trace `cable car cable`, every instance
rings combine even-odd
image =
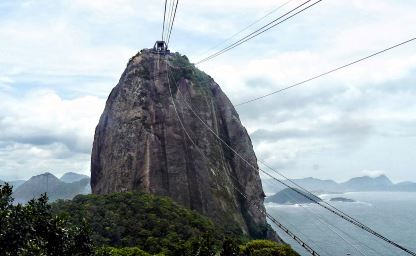
[[[221,50],[195,63],[197,65],[212,59],[234,48],[267,31],[297,15],[303,12],[312,7],[323,0],[319,0],[287,17],[288,18],[284,18],[284,17],[288,15],[298,9],[310,2],[312,0],[309,0],[289,11],[278,18],[269,23],[253,32],[244,37],[236,42]],[[283,18],[285,19],[278,21],[281,19]]]
[[[162,41],[164,41],[164,34],[166,18],[166,14],[167,0],[165,0],[164,11],[163,25],[162,30]]]
[[[165,32],[165,38],[164,36],[165,41],[167,39],[170,28],[174,6],[174,1],[176,0],[170,0],[169,3],[168,7],[169,11],[169,13],[166,25],[167,25]]]
[[[234,38],[238,35],[252,27],[261,21],[272,15],[272,14],[276,12],[286,5],[293,1],[294,0],[289,0],[270,11],[260,18],[251,23],[242,29],[231,36],[227,38],[219,43],[199,54],[197,55],[204,55],[211,51],[223,45],[227,42]]]
[[[332,232],[360,254],[364,256],[368,255],[351,242],[340,233],[337,230],[341,232],[353,241],[358,242],[352,237],[347,233],[334,225],[330,223],[326,220],[318,213],[315,213],[311,210],[306,207],[303,206],[301,202],[297,205],[303,210],[312,215],[321,223],[325,226]],[[291,193],[285,189],[281,191],[281,192],[290,199],[294,202],[298,201],[297,200],[292,193]],[[375,252],[375,250],[365,245],[368,248],[374,252]],[[269,180],[267,180],[263,182],[272,182]],[[317,228],[320,228],[319,224]],[[321,231],[325,231],[323,230],[321,229]]]
[[[364,224],[353,218],[342,211],[331,205],[325,202],[325,204],[322,204],[314,198],[295,189],[291,189],[301,195],[302,195],[312,201],[349,222],[362,229],[375,236],[396,247],[402,250],[411,255],[416,256],[416,253],[404,247],[389,239],[377,232],[370,228]],[[259,168],[261,171],[271,178],[284,185],[287,186],[284,182],[278,179],[272,175],[265,171]],[[289,188],[291,188],[290,185]]]
[[[170,39],[173,27],[174,21],[175,21],[176,13],[178,5],[179,0],[176,0],[176,3],[174,11],[173,17],[170,28],[167,40],[167,46],[169,46]]]
[[[344,65],[338,67],[310,78],[294,84],[283,88],[264,95],[249,100],[236,104],[235,107],[237,107],[250,103],[267,97],[287,90],[304,84],[311,81],[327,75],[350,66],[368,59],[388,51],[416,40],[416,37],[410,39],[392,46],[372,54]]]

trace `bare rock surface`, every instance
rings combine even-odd
[[[178,54],[159,55],[147,50],[143,50],[135,56],[131,58],[119,82],[110,94],[104,111],[96,128],[91,161],[91,180],[92,192],[96,194],[104,194],[127,191],[142,191],[158,195],[168,196],[183,205],[210,217],[215,221],[231,229],[237,227],[254,237],[264,237],[267,232],[263,190],[258,172],[257,161],[250,138],[231,102],[213,79],[190,64],[187,58]],[[211,133],[198,118],[199,117],[216,133],[251,164],[245,163]],[[245,192],[248,198],[242,196],[238,190]],[[171,93],[175,104],[172,103]]]

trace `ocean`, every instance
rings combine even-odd
[[[272,203],[266,204],[267,211],[321,255],[331,256],[352,255],[377,256],[410,255],[358,228],[333,214],[327,210],[315,204],[289,205],[280,205]],[[416,252],[416,193],[398,192],[353,192],[341,194],[328,194],[319,196],[326,201],[334,197],[342,197],[355,200],[355,202],[329,202],[334,206],[395,242],[411,250]],[[280,236],[298,252],[302,255],[310,255],[292,239],[278,229],[274,227]]]

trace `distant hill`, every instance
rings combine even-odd
[[[0,180],[0,185],[2,185],[7,182],[9,185],[13,186],[13,190],[17,189],[17,188],[25,182],[27,181],[23,180],[19,180],[7,181]]]
[[[12,185],[14,190],[18,188],[20,186],[26,182],[26,180],[14,180],[12,181],[8,181],[9,184]]]
[[[266,196],[265,202],[268,203],[270,202],[280,204],[297,204],[314,203],[313,201],[303,196],[297,192],[295,192],[300,190],[296,189],[295,188],[296,191],[290,188],[287,188],[271,196],[267,197]],[[314,199],[319,202],[322,201],[320,198],[315,196]]]
[[[403,182],[395,184],[392,188],[393,191],[398,191],[411,192],[415,192],[416,190],[416,183],[412,182]]]
[[[372,177],[366,176],[353,178],[347,181],[342,183],[338,183],[332,180],[322,180],[310,177],[301,179],[293,179],[292,181],[304,188],[310,191],[317,193],[351,192],[370,191],[395,191],[412,192],[416,192],[416,183],[412,182],[403,182],[395,184],[385,175],[381,175],[377,177]],[[286,188],[284,185],[270,182],[263,182],[263,188],[266,194],[276,193]],[[286,180],[285,183],[289,185],[292,184]]]
[[[340,184],[344,191],[381,191],[390,190],[393,185],[393,184],[389,178],[384,175],[381,175],[377,177],[368,177],[368,176],[352,178],[346,182]]]
[[[47,192],[50,201],[54,201],[58,199],[72,199],[76,195],[85,193],[86,187],[89,186],[89,178],[85,178],[79,181],[71,183],[66,183],[62,181],[52,174],[50,173],[45,173],[40,175],[34,176],[14,190],[13,195],[16,202],[21,203],[25,203],[31,199],[37,197],[43,193]]]
[[[292,181],[301,186],[311,191],[340,192],[341,192],[339,185],[339,184],[332,180],[323,180],[315,178],[309,177],[308,178],[296,179],[292,179]],[[276,193],[286,188],[288,188],[283,185],[272,182],[263,182],[263,188],[266,194],[267,193]],[[285,181],[289,186],[290,182]]]
[[[89,176],[72,172],[66,172],[60,179],[60,180],[66,183],[70,183],[82,180],[82,179],[89,178]]]

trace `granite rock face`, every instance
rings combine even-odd
[[[178,54],[159,55],[148,50],[143,50],[135,56],[131,58],[119,82],[110,94],[104,111],[96,128],[91,161],[91,180],[92,192],[96,194],[104,194],[127,191],[142,191],[158,195],[168,196],[183,205],[210,217],[215,221],[229,228],[238,227],[244,232],[254,237],[265,236],[266,218],[264,212],[264,194],[257,168],[257,161],[249,136],[232,104],[213,79],[190,64],[187,58]],[[215,137],[204,125],[201,119],[222,139],[250,163],[245,163]],[[245,198],[237,191],[243,191],[249,198]]]

